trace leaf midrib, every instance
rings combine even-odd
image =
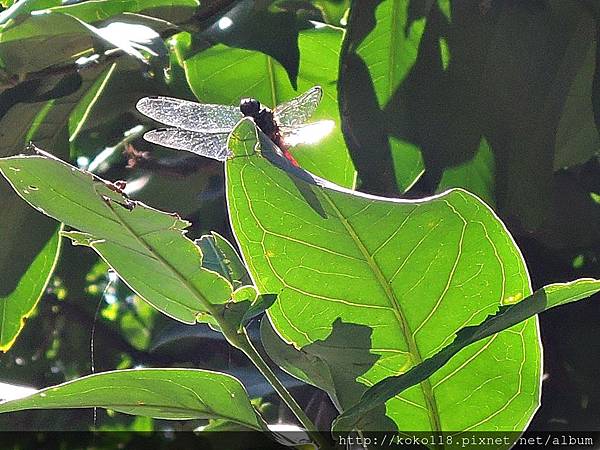
[[[423,360],[409,325],[405,317],[399,302],[378,265],[356,232],[351,224],[337,207],[335,203],[326,190],[322,190],[323,196],[335,212],[341,222],[358,249],[364,257],[373,274],[385,293],[404,337],[413,360],[414,365],[420,364]],[[421,388],[427,404],[427,410],[432,431],[441,431],[441,423],[439,413],[430,381],[427,379],[420,383]]]
[[[262,431],[260,428],[251,423],[240,420],[239,417],[227,415],[216,411],[202,400],[198,396],[198,399],[205,408],[203,409],[172,405],[165,405],[149,403],[138,404],[122,403],[106,403],[102,405],[84,405],[60,406],[61,409],[79,409],[93,407],[100,407],[106,409],[112,409],[126,413],[123,410],[140,409],[162,410],[187,413],[192,412],[199,413],[202,417],[207,415],[228,420],[241,425],[248,426],[258,431]],[[50,407],[37,407],[34,409],[46,409]],[[60,402],[60,398],[54,400]]]
[[[370,253],[352,226],[343,214],[337,207],[335,203],[326,190],[324,189],[320,191],[324,198],[335,212],[337,216],[373,273],[378,282],[384,291],[400,327],[408,346],[414,365],[418,365],[423,361],[407,321],[394,294],[379,267]],[[441,421],[430,380],[424,380],[420,384],[426,403],[426,407],[430,424],[432,431],[441,431]],[[242,187],[245,192],[245,184],[242,173],[243,167],[240,170],[240,179]],[[252,157],[248,157],[245,164],[256,166]],[[253,214],[255,220],[264,231],[264,229],[257,216]],[[251,198],[246,191],[244,194],[251,205]],[[271,266],[271,271],[275,271]],[[259,167],[258,170],[263,171]]]
[[[152,246],[143,239],[139,237],[126,221],[124,221],[113,207],[111,203],[105,203],[113,212],[117,220],[143,248],[147,250],[157,258],[159,262],[165,266],[174,276],[177,280],[189,290],[194,297],[198,299],[201,304],[209,314],[216,318],[218,317],[212,303],[192,284],[187,279],[187,278],[171,265],[168,261],[164,259],[160,253],[155,250]],[[217,273],[216,276],[220,276]]]

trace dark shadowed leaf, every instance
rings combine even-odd
[[[195,39],[205,40],[208,45],[218,43],[241,49],[258,51],[275,59],[286,71],[293,87],[297,89],[297,81],[300,59],[298,44],[298,37],[300,29],[310,27],[309,23],[298,18],[295,14],[288,12],[273,12],[263,8],[254,0],[243,0],[235,3],[233,7],[216,22]]]
[[[426,24],[426,16],[433,2],[429,0],[420,0],[409,2],[359,0],[353,3],[348,20],[348,30],[344,39],[340,80],[340,98],[346,142],[351,150],[364,189],[374,192],[391,194],[408,190],[423,173],[424,167],[419,146],[412,141],[408,124],[399,123],[405,114],[406,105],[398,104],[396,93],[405,81],[417,60],[420,44]]]
[[[600,135],[595,123],[593,111],[593,94],[592,90],[594,73],[597,62],[597,42],[590,39],[590,44],[586,57],[574,63],[580,64],[579,69],[573,79],[565,100],[564,106],[557,129],[556,144],[556,151],[554,157],[554,169],[557,170],[585,163],[600,152]]]
[[[7,296],[0,296],[0,315],[3,319],[0,323],[0,351],[5,352],[10,349],[18,335],[25,325],[25,321],[32,314],[48,283],[59,256],[60,239],[57,231],[51,237],[22,275],[15,288]],[[2,243],[3,247],[10,245],[17,248],[21,247],[20,243],[16,241]],[[27,227],[28,232],[32,230]],[[6,237],[2,236],[2,241]]]
[[[0,295],[4,309],[5,319],[0,327],[0,349],[6,350],[11,346],[24,324],[24,319],[30,315],[45,288],[55,264],[60,243],[57,233],[58,228],[56,223],[34,211],[21,201],[5,182],[1,184],[0,193],[5,211],[0,222]],[[7,109],[0,120],[0,156],[5,156],[23,148],[29,140],[52,149],[58,155],[65,157],[69,154],[68,136],[66,126],[70,116],[86,92],[101,72],[101,68],[95,68],[82,73],[79,88],[72,94],[45,102],[9,104],[10,93],[1,93]]]
[[[13,74],[21,74],[38,71],[54,65],[64,64],[75,60],[74,56],[93,48],[93,42],[88,31],[76,18],[55,13],[35,16],[24,16],[14,23],[4,28],[1,34],[0,45],[0,59],[4,64],[4,69]],[[53,51],[41,51],[51,47]]]
[[[594,129],[593,102],[593,76],[597,53],[595,41],[596,27],[593,9],[583,2],[561,1],[508,3],[471,0],[459,2],[421,0],[406,2],[358,0],[350,15],[342,59],[340,98],[344,112],[345,136],[356,164],[363,187],[369,191],[392,195],[395,191],[394,180],[400,192],[414,180],[409,162],[396,159],[398,155],[422,155],[421,168],[426,169],[415,189],[415,196],[439,192],[449,187],[461,187],[472,190],[494,206],[515,233],[532,237],[553,248],[580,247],[597,240],[598,228],[587,226],[597,214],[591,201],[586,202],[577,183],[565,185],[556,179],[556,170],[587,162],[599,149],[598,131]],[[492,158],[481,159],[481,143],[486,139]],[[378,167],[370,162],[373,150],[377,155]],[[553,192],[565,193],[556,203]],[[562,204],[570,206],[567,212],[560,209]],[[566,227],[564,217],[571,218]]]
[[[489,205],[494,207],[495,203],[494,181],[495,169],[495,164],[493,152],[486,140],[482,139],[478,150],[471,160],[465,162],[455,167],[450,168],[445,171],[439,183],[437,191],[442,192],[450,188],[461,187],[477,195]]]

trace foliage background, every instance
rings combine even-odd
[[[318,115],[336,120],[339,131],[317,148],[297,151],[301,166],[341,185],[352,186],[356,171],[359,190],[390,196],[420,197],[457,186],[465,187],[492,205],[508,226],[526,257],[535,289],[548,283],[600,275],[599,244],[600,51],[598,45],[600,10],[595,2],[582,0],[355,1],[348,17],[345,1],[282,2],[159,0],[72,2],[64,4],[53,0],[22,0],[14,5],[8,0],[0,17],[0,156],[18,154],[28,141],[111,180],[123,179],[140,188],[131,195],[157,208],[178,212],[193,223],[193,237],[214,230],[231,239],[223,198],[222,168],[219,163],[150,146],[140,138],[142,128],[153,125],[134,111],[135,102],[144,95],[168,95],[210,102],[236,104],[241,96],[254,96],[273,106],[314,84],[322,85],[326,94]],[[105,267],[90,250],[64,245],[56,271],[40,302],[32,310],[20,336],[0,360],[2,382],[42,387],[90,373],[90,335],[94,332],[93,360],[96,371],[141,365],[199,367],[230,371],[246,381],[253,395],[273,399],[272,393],[245,359],[206,327],[186,327],[152,311],[118,281],[109,282]],[[600,308],[593,300],[544,314],[541,319],[545,366],[542,406],[531,424],[531,429],[600,430],[600,392],[597,386]],[[0,189],[0,292],[5,310],[46,280],[19,282],[32,261],[51,269],[56,250],[56,224],[27,206],[2,182]],[[2,429],[85,429],[94,421],[93,415],[67,412],[52,414],[29,412],[0,417]],[[331,405],[325,395],[287,379],[308,410],[314,412],[324,424],[331,419]],[[98,412],[97,424],[106,428],[152,428],[151,421]],[[0,347],[8,349],[15,331],[2,329]],[[265,407],[273,417],[286,414],[275,405]],[[149,158],[135,158],[136,151],[151,151]],[[329,24],[315,30],[308,19]]]

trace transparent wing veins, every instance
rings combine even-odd
[[[188,151],[203,156],[221,161],[227,160],[231,153],[227,147],[227,139],[230,131],[208,132],[194,131],[177,128],[155,129],[144,134],[144,139],[150,142],[167,147],[177,149]]]
[[[290,127],[297,126],[306,122],[313,114],[317,108],[323,94],[322,90],[320,86],[314,86],[299,96],[274,108],[274,115],[279,125]]]
[[[191,131],[208,132],[227,132],[231,131],[242,117],[239,107],[226,105],[205,104],[167,97],[145,97],[138,101],[136,108],[143,114],[152,119],[167,125],[176,127]]]

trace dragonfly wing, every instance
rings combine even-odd
[[[315,144],[328,135],[335,127],[335,122],[331,120],[324,120],[291,127],[281,126],[280,129],[285,144],[291,147],[302,144]]]
[[[202,132],[179,129],[180,128],[168,128],[166,129],[159,129],[150,131],[144,134],[144,139],[150,142],[171,148],[189,151],[202,156],[222,161],[226,160],[230,153],[227,147],[228,132]]]
[[[136,107],[140,112],[150,118],[166,125],[173,126],[187,130],[194,131],[220,131],[227,132],[231,131],[242,117],[242,113],[238,107],[227,105],[204,104],[168,97],[146,97],[139,100]]]
[[[297,97],[289,101],[277,106],[274,110],[274,115],[277,123],[283,126],[296,126],[305,123],[314,113],[322,97],[323,93],[321,87],[315,86]]]

